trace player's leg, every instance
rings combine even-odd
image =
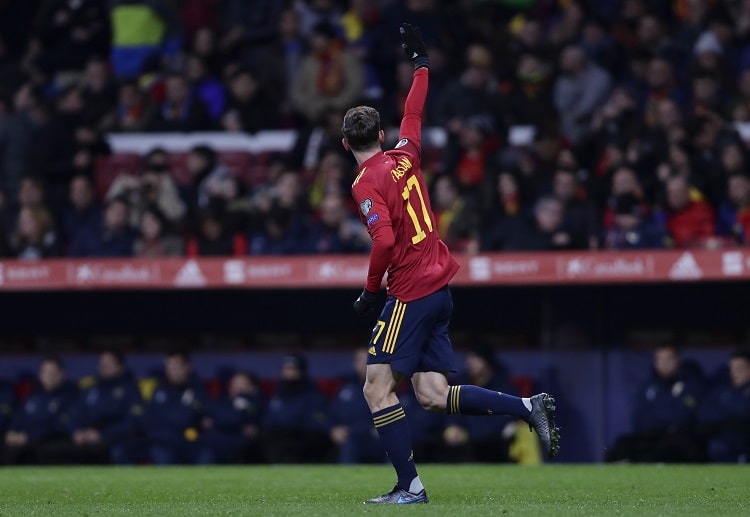
[[[365,384],[363,389],[364,395],[373,416],[373,420],[381,442],[397,474],[397,484],[390,493],[365,501],[370,504],[402,504],[427,502],[427,496],[417,473],[412,452],[411,434],[405,412],[397,396],[395,391],[402,378],[411,374],[416,363],[417,354],[410,351],[411,319],[410,313],[405,304],[389,297],[374,329],[368,350],[368,361]]]
[[[449,386],[444,374],[440,373],[449,370],[448,366],[452,360],[452,347],[448,333],[453,306],[450,290],[446,288],[434,294],[433,303],[440,303],[440,309],[418,368],[421,372],[415,373],[412,379],[416,396],[425,409],[452,414],[481,415],[510,415],[528,422],[537,432],[550,456],[555,456],[559,447],[559,433],[554,421],[554,399],[545,393],[538,394],[530,398],[522,398],[472,385]]]

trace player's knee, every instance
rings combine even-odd
[[[384,400],[388,397],[390,390],[388,386],[383,386],[376,382],[366,381],[363,387],[363,393],[366,400],[371,409],[382,406]]]
[[[447,393],[443,394],[438,389],[431,389],[427,390],[420,390],[419,392],[415,393],[418,401],[425,410],[432,412],[444,412],[446,408]]]

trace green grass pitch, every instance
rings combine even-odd
[[[92,468],[88,467],[0,468],[0,515],[73,515],[77,516],[114,515],[304,515],[308,516],[357,515],[448,515],[452,517],[496,515],[750,515],[750,466],[585,466],[551,465],[539,467],[422,465],[420,472],[431,499],[430,504],[405,507],[376,507],[363,505],[361,501],[391,489],[394,477],[390,466],[285,466]]]

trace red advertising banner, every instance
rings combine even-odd
[[[295,288],[361,288],[367,275],[368,260],[367,256],[296,256],[292,257],[245,257],[190,259],[53,259],[34,262],[16,261],[0,261],[0,291],[32,290],[151,289],[224,289],[241,288],[254,289]],[[462,267],[452,283],[456,286],[476,286],[685,282],[733,280],[750,280],[750,250],[692,251],[517,253],[500,253],[456,256]]]

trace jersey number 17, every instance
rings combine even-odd
[[[412,239],[412,244],[417,244],[426,238],[426,232],[422,227],[411,201],[411,195],[412,191],[416,191],[421,206],[423,219],[426,226],[429,232],[433,231],[432,221],[428,210],[424,200],[424,196],[421,190],[420,185],[416,176],[412,175],[408,179],[402,193],[402,197],[406,202],[406,209],[413,223],[416,232]]]

